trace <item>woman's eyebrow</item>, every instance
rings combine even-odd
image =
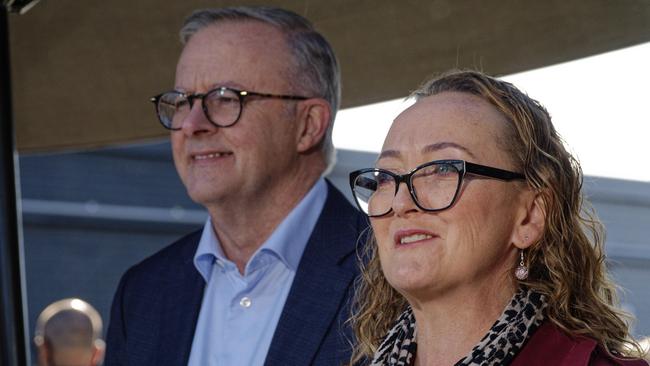
[[[459,144],[452,142],[447,142],[446,141],[427,145],[422,149],[422,153],[429,153],[434,152],[448,148],[453,148],[461,150],[465,152],[473,158],[476,159],[476,155],[467,148]],[[403,156],[399,150],[388,149],[390,150],[384,150],[378,155],[377,161],[385,158],[400,158]]]
[[[390,157],[395,158],[399,158],[401,157],[401,153],[397,150],[383,150],[378,157],[377,160],[381,160],[382,158],[386,158]]]
[[[422,150],[423,153],[428,153],[438,151],[447,148],[455,148],[461,150],[465,152],[473,158],[476,159],[476,155],[472,153],[469,149],[459,144],[452,142],[439,142],[425,146]]]

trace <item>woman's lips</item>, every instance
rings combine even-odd
[[[414,244],[430,240],[439,236],[434,233],[429,231],[415,229],[411,229],[409,230],[400,230],[395,233],[394,238],[394,242],[396,246],[400,246]]]

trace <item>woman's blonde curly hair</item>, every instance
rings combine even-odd
[[[545,212],[545,228],[540,240],[527,249],[528,280],[518,283],[544,295],[548,302],[546,317],[569,334],[593,338],[613,356],[641,357],[642,351],[629,333],[626,314],[617,308],[618,304],[616,287],[607,274],[604,247],[604,229],[582,196],[582,171],[578,162],[565,148],[544,107],[511,84],[475,71],[462,71],[454,70],[427,82],[412,95],[416,100],[445,92],[462,92],[480,97],[491,104],[505,116],[508,122],[508,136],[500,143],[511,155],[516,165],[526,176],[527,184],[541,195]],[[351,321],[356,337],[351,363],[372,357],[382,339],[408,304],[404,297],[391,287],[383,275],[373,234],[360,257],[368,259],[362,266],[362,275],[358,282]]]

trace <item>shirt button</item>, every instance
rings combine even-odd
[[[240,306],[245,307],[243,308],[248,308],[251,306],[252,302],[250,298],[248,297],[242,297],[240,301]]]

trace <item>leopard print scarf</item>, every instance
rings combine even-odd
[[[500,317],[494,324],[488,332],[467,356],[457,362],[454,366],[473,366],[508,365],[519,351],[525,342],[541,324],[544,318],[543,311],[547,305],[544,296],[529,290],[520,289],[514,296]],[[409,306],[400,316],[395,325],[384,339],[374,356],[370,366],[410,366],[414,364],[417,345],[415,320],[412,310]]]

